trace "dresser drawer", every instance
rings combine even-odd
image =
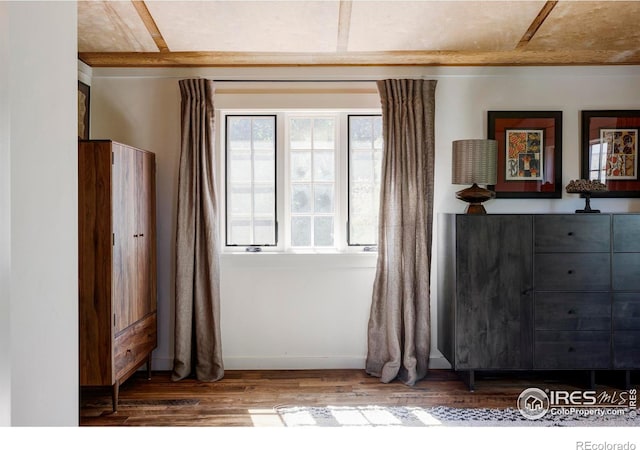
[[[613,253],[613,260],[612,270],[613,282],[613,290],[636,290],[640,291],[640,253]]]
[[[614,330],[640,330],[640,292],[636,293],[623,293],[614,294],[612,307],[613,325]]]
[[[552,293],[536,293],[535,304],[535,330],[610,330],[611,322],[611,304],[610,293]]]
[[[536,252],[610,252],[610,215],[536,215],[534,219],[534,248]]]
[[[632,214],[628,215],[613,215],[613,252],[640,252],[640,214]]]
[[[640,331],[614,331],[613,336],[613,367],[616,369],[640,369]]]
[[[609,290],[611,285],[610,276],[610,255],[606,253],[591,253],[587,254],[573,253],[560,253],[556,254],[546,253],[535,255],[534,269],[536,290],[588,291],[601,290]]]
[[[116,375],[116,379],[119,379],[129,371],[139,365],[146,359],[148,355],[157,346],[157,329],[156,312],[144,318],[122,331],[115,339],[115,355],[114,359]]]
[[[604,369],[609,367],[610,359],[611,335],[610,331],[537,331],[535,335],[534,357],[536,369],[568,369],[572,370],[589,369]]]

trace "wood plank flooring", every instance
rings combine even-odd
[[[120,387],[119,409],[115,414],[111,410],[110,389],[84,388],[80,390],[80,426],[93,426],[222,427],[278,427],[282,424],[274,409],[279,406],[364,406],[369,405],[392,406],[415,406],[490,407],[494,408],[515,407],[518,395],[528,387],[575,390],[588,388],[588,374],[584,372],[525,373],[505,374],[477,373],[475,391],[471,392],[457,374],[449,370],[431,370],[425,379],[410,387],[400,382],[381,383],[379,379],[368,375],[362,370],[244,370],[240,371],[226,371],[223,380],[209,383],[190,379],[173,382],[170,372],[153,372],[151,380],[147,380],[144,372],[138,372]],[[623,375],[606,374],[597,378],[597,389],[623,389]],[[600,385],[601,381],[609,384]]]

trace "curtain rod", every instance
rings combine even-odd
[[[214,79],[211,81],[218,82],[256,82],[265,83],[269,82],[278,83],[309,83],[332,82],[341,82],[339,83],[348,82],[376,82],[379,80],[371,79],[361,79],[339,80],[331,79],[333,80],[300,80],[292,79],[294,80],[278,79],[250,79],[242,80],[232,79],[228,80],[222,79]]]

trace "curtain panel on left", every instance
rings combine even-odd
[[[179,80],[181,96],[181,149],[179,170],[176,241],[175,336],[174,365],[172,379],[176,381],[193,375],[200,381],[215,381],[224,377],[220,328],[220,240],[218,226],[219,203],[216,190],[215,169],[215,157],[214,84],[212,80],[198,79]]]

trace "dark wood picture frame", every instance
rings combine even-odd
[[[496,198],[562,198],[562,111],[488,111],[488,139],[496,139],[498,146],[497,167],[497,183],[487,187],[496,193]],[[507,134],[525,139],[515,144],[507,141]],[[526,154],[526,161],[521,157]],[[530,165],[530,160],[536,162]]]
[[[78,139],[85,140],[89,140],[90,108],[90,86],[78,80]]]
[[[640,148],[640,110],[583,110],[581,114],[581,179],[595,179],[604,183],[607,187],[608,191],[591,193],[591,197],[616,197],[621,198],[640,197],[640,178],[638,174],[640,167],[638,160]],[[596,153],[599,157],[597,163],[592,159]]]

